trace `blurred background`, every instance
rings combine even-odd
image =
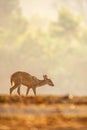
[[[74,1],[68,0],[30,0],[0,0],[0,94],[9,94],[10,82],[10,78],[11,74],[18,70],[25,71],[35,76],[40,79],[43,79],[43,74],[47,74],[53,81],[56,87],[52,88],[47,85],[37,89],[37,94],[48,94],[59,95],[64,94],[83,95],[87,95],[87,12],[87,0],[72,0]],[[24,95],[27,87],[22,87],[21,91]]]

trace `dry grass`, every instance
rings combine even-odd
[[[76,129],[85,128],[85,130],[87,129],[87,117],[67,117],[59,115],[45,116],[37,115],[33,116],[35,115],[31,115],[29,116],[8,116],[8,117],[6,116],[0,117],[0,130],[4,130],[4,129],[6,126],[6,130],[25,130],[23,129],[28,130],[52,130],[65,129],[67,130],[68,128],[72,129]]]
[[[0,98],[0,130],[87,130],[87,106],[86,101],[87,103],[87,97],[75,97],[72,99],[70,99],[66,96],[56,97],[58,96],[46,96],[28,97],[20,96],[22,97],[14,96],[1,95]],[[84,112],[85,109],[85,114]],[[69,112],[71,113],[68,113]]]

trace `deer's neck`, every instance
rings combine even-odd
[[[44,80],[39,80],[38,85],[38,87],[42,86],[47,84],[48,83]]]

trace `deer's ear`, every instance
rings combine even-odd
[[[49,78],[48,77],[47,75],[43,75],[43,77],[45,80]]]

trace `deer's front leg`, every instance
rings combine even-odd
[[[18,87],[17,83],[15,86],[14,84],[14,86],[10,88],[10,94],[12,94],[12,91]]]
[[[35,96],[36,96],[36,88],[32,88],[33,91]]]
[[[18,95],[20,95],[20,85],[17,90]]]
[[[29,87],[27,88],[26,97],[28,95],[30,88]]]

